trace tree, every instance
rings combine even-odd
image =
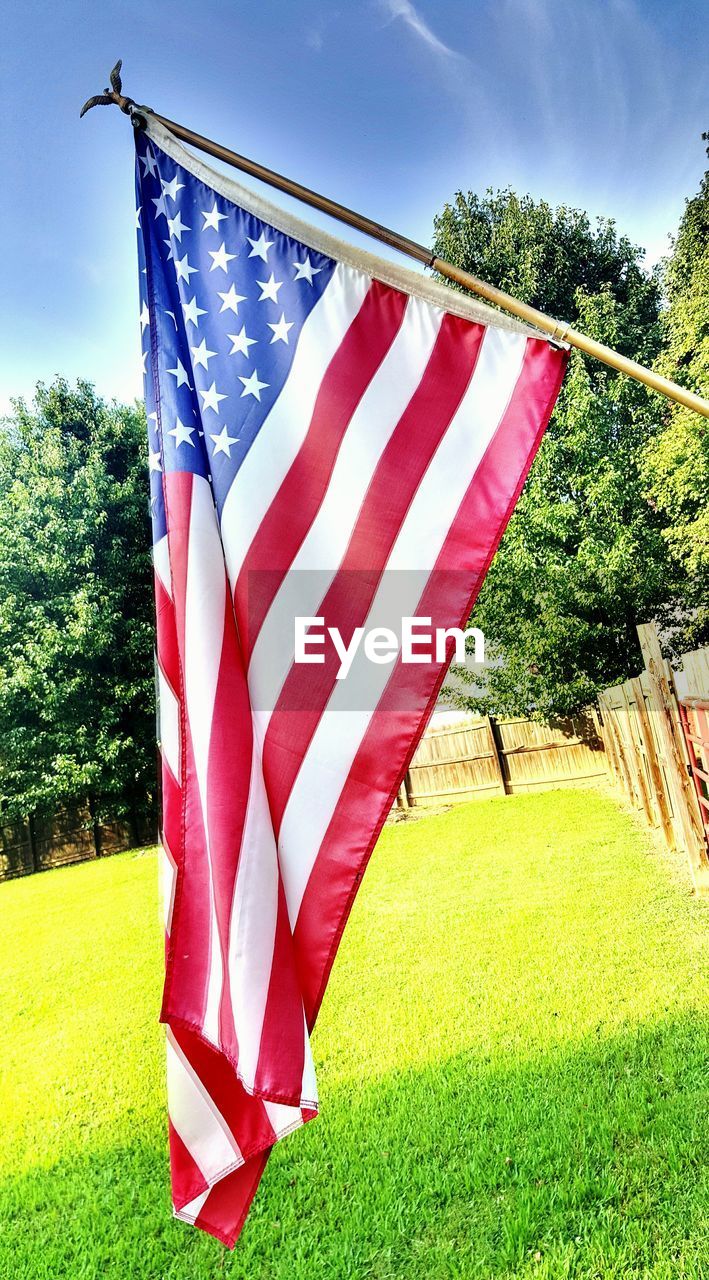
[[[641,666],[635,623],[656,616],[675,589],[660,513],[648,503],[641,475],[641,460],[662,419],[662,404],[640,385],[574,352],[559,402],[526,485],[474,609],[473,622],[485,632],[490,657],[499,661],[485,669],[480,690],[463,699],[479,710],[548,716],[570,713],[592,700],[597,690],[626,677]],[[583,211],[559,208],[505,191],[480,196],[459,193],[435,220],[434,252],[648,365],[656,358],[661,341],[659,284],[641,267],[641,252],[618,234],[612,221],[600,219],[594,226]]]
[[[3,815],[17,817],[89,798],[98,817],[145,817],[155,805],[152,579],[145,465],[145,422],[143,408],[106,405],[85,381],[72,388],[60,378],[50,387],[39,384],[32,409],[19,400],[0,431],[0,710],[0,799]]]
[[[672,405],[666,429],[647,443],[641,467],[648,497],[666,521],[664,535],[677,572],[684,577],[683,610],[675,625],[674,647],[687,649],[709,643],[709,604],[706,597],[709,572],[709,433],[706,420],[687,408]],[[687,202],[672,254],[664,265],[663,282],[668,304],[662,315],[664,347],[657,364],[660,371],[705,396],[709,385],[709,170],[704,176],[698,194]]]

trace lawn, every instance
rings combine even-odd
[[[20,1280],[223,1280],[362,1280],[529,1277],[676,1280],[709,1276],[707,1125],[706,907],[694,900],[680,871],[656,850],[615,802],[590,792],[561,791],[477,803],[385,829],[353,912],[314,1038],[322,1105],[321,1118],[278,1145],[234,1254],[169,1215],[161,1033],[157,1023],[161,958],[154,854],[130,854],[1,885],[3,998],[0,1025],[4,1135],[0,1152],[0,1276]]]

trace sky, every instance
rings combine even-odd
[[[709,7],[699,0],[457,0],[352,0],[349,4],[295,0],[148,0],[87,4],[85,0],[0,0],[0,92],[3,108],[0,160],[4,194],[0,202],[1,283],[0,410],[56,374],[93,381],[101,394],[126,401],[141,394],[132,131],[127,118],[114,108],[98,108],[79,121],[82,101],[103,89],[116,58],[122,57],[125,94],[424,243],[430,243],[434,214],[460,189],[511,188],[612,218],[653,263],[667,251],[687,197],[695,193],[706,164],[701,132],[709,127],[706,68],[709,39]],[[326,226],[329,220],[300,208],[301,215]]]

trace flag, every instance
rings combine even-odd
[[[317,1115],[318,1099],[310,1037],[346,921],[374,845],[438,694],[452,652],[405,655],[402,627],[411,618],[438,631],[465,623],[557,399],[567,353],[475,301],[305,224],[201,163],[151,117],[136,137],[142,341],[146,389],[157,627],[166,967],[161,1019],[166,1025],[170,1159],[174,1213],[234,1246],[273,1144]],[[343,679],[343,652],[354,638],[360,640]]]

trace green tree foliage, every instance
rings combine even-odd
[[[709,643],[709,433],[707,421],[687,408],[672,405],[666,430],[648,443],[643,460],[643,474],[650,499],[666,520],[665,537],[677,570],[685,576],[684,598],[685,608],[678,625],[674,643],[683,648]],[[661,372],[706,397],[709,386],[709,170],[704,176],[698,194],[687,203],[672,254],[664,266],[663,279],[668,305],[662,316],[664,347],[657,365]]]
[[[19,400],[0,430],[0,727],[0,799],[4,816],[18,816],[90,797],[100,817],[145,816],[155,803],[152,580],[144,455],[145,425],[143,409],[106,405],[84,381],[71,388],[61,378],[48,388],[40,384],[32,408]]]
[[[640,464],[662,418],[662,403],[642,386],[574,352],[558,405],[517,508],[492,565],[472,617],[486,635],[489,656],[499,661],[485,670],[481,693],[464,700],[481,709],[507,713],[566,714],[593,700],[596,690],[626,677],[641,665],[635,623],[655,617],[674,591],[661,514],[647,501]],[[458,195],[435,220],[435,253],[648,365],[657,358],[661,340],[659,284],[641,267],[641,253],[605,219],[592,225],[586,214],[506,192]]]

